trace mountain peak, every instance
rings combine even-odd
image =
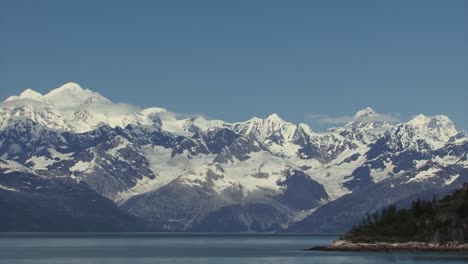
[[[419,114],[411,119],[408,123],[409,124],[414,126],[418,126],[427,124],[432,119],[422,114]]]
[[[273,122],[285,122],[277,113],[273,113],[271,114],[268,116],[267,116],[265,120],[269,120]]]
[[[59,93],[66,92],[81,92],[85,90],[78,84],[73,82],[69,82],[57,88],[50,91],[46,96],[51,96],[55,95]]]
[[[42,97],[42,93],[41,95],[40,93],[33,90],[29,88],[25,90],[20,94],[20,96],[18,97],[23,98],[29,98]]]
[[[261,123],[263,119],[262,119],[258,117],[255,116],[246,121],[239,122],[236,124],[251,123]]]
[[[456,130],[455,126],[451,120],[446,116],[442,115],[432,116],[426,116],[422,114],[416,116],[411,120],[406,124],[408,124],[412,126],[421,126],[431,128],[443,128],[452,130]]]
[[[397,133],[396,136],[399,140],[404,148],[410,148],[419,149],[421,144],[415,142],[419,140],[423,140],[434,150],[443,147],[454,136],[458,134],[454,124],[452,122],[448,117],[440,115],[436,116],[426,116],[421,114],[412,118],[409,122],[401,124],[393,129]],[[402,126],[406,129],[399,130]],[[408,131],[412,131],[409,134]]]
[[[366,108],[360,110],[356,112],[354,118],[358,118],[371,117],[379,115],[370,107],[366,107]]]
[[[30,99],[38,101],[42,101],[44,100],[43,95],[29,88],[25,90],[18,96],[11,96],[6,99],[5,102],[23,99]]]
[[[191,127],[195,127],[201,130],[202,131],[206,131],[212,128],[217,127],[222,127],[224,123],[224,121],[218,120],[209,120],[204,117],[205,116],[198,115],[194,116],[187,119],[184,125],[187,129]]]
[[[308,125],[304,123],[300,123],[298,126],[298,128],[302,129],[305,132],[309,134],[313,134],[314,133],[311,127]]]
[[[67,108],[66,109],[79,107],[79,106],[84,104],[88,105],[96,102],[111,103],[111,101],[98,93],[90,90],[82,88],[79,84],[73,82],[69,82],[51,91],[44,96],[57,107],[61,109]]]

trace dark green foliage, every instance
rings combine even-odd
[[[434,197],[432,201],[426,201],[418,200],[414,201],[409,209],[398,209],[393,205],[383,209],[380,213],[374,213],[371,217],[368,213],[358,226],[353,227],[351,231],[344,235],[343,239],[349,240],[355,242],[405,242],[412,241],[437,243],[441,244],[450,243],[468,243],[468,190],[464,189],[453,192],[451,195],[445,196],[442,200],[438,201]]]

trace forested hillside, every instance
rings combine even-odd
[[[439,200],[425,201],[417,200],[413,202],[411,207],[407,209],[398,209],[394,206],[390,206],[378,213],[371,215],[367,215],[360,225],[356,226],[348,233],[344,235],[342,239],[356,243],[391,242],[407,242],[411,241],[441,244],[460,244],[468,242],[468,184],[465,184],[463,188],[452,193]]]

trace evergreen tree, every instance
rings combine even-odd
[[[374,242],[378,241],[387,242],[399,242],[410,241],[431,242],[435,241],[441,243],[451,242],[462,243],[468,240],[468,190],[462,189],[455,192],[438,201],[433,197],[432,201],[415,200],[408,209],[398,209],[393,205],[383,208],[380,212],[374,212],[372,215],[366,214],[362,222],[343,237],[345,239],[357,242]]]

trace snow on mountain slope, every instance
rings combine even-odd
[[[43,96],[46,99],[55,105],[59,109],[63,111],[67,111],[69,109],[73,111],[75,110],[84,104],[89,104],[97,102],[110,103],[112,102],[110,100],[102,96],[98,93],[92,91],[88,89],[84,89],[76,83],[70,82],[52,90],[48,93]]]
[[[385,133],[372,144],[366,154],[366,160],[361,166],[357,168],[347,177],[348,181],[343,184],[352,190],[371,186],[372,184],[388,178],[398,178],[410,171],[423,168],[427,171],[432,167],[450,163],[450,160],[459,160],[464,154],[466,157],[466,150],[456,151],[455,157],[451,157],[447,152],[441,151],[437,151],[452,146],[456,142],[463,142],[462,138],[467,138],[463,134],[458,132],[451,121],[447,117],[443,116],[428,117],[420,115],[407,122],[395,125]],[[435,158],[436,153],[441,153],[442,158]],[[434,170],[426,175],[437,175]]]
[[[155,176],[153,179],[146,177],[138,181],[134,187],[126,191],[118,193],[116,200],[120,203],[124,202],[131,197],[137,195],[156,190],[174,180],[180,176],[197,168],[209,164],[215,158],[214,154],[204,156],[200,156],[196,158],[191,158],[185,153],[178,155],[173,155],[173,149],[160,146],[150,145],[146,145],[141,148],[145,157],[148,159],[151,169]]]
[[[74,127],[76,131],[82,132],[89,131],[105,124],[115,128],[117,126],[124,127],[130,124],[147,124],[146,120],[138,113],[138,109],[132,106],[124,104],[105,103],[99,102],[94,102],[92,103],[82,105],[73,112],[73,116],[70,122]]]
[[[261,189],[269,189],[276,192],[280,188],[277,183],[281,178],[282,172],[295,166],[291,163],[281,158],[264,151],[249,152],[249,158],[245,160],[220,158],[220,156],[229,155],[233,155],[232,151],[228,151],[229,147],[225,147],[217,154],[201,154],[194,156],[185,152],[174,156],[172,149],[159,146],[146,145],[142,147],[144,154],[148,159],[152,169],[156,177],[152,180],[144,179],[133,188],[123,193],[119,194],[119,200],[126,200],[131,196],[137,194],[155,190],[176,179],[181,183],[189,186],[198,185],[212,181],[211,176],[215,170],[221,175],[223,180],[218,179],[212,187],[214,191],[220,193],[229,187],[236,186],[241,186],[243,191],[242,195],[246,196]]]
[[[445,145],[450,139],[458,134],[454,124],[452,122],[448,117],[440,115],[431,117],[425,116],[421,114],[415,117],[408,122],[396,126],[389,132],[390,138],[388,144],[389,147],[396,151],[407,149],[411,149],[423,151],[439,149]]]
[[[351,140],[356,140],[360,141],[365,144],[370,144],[374,142],[378,138],[386,131],[393,127],[388,121],[387,118],[376,112],[372,108],[368,107],[358,111],[353,118],[353,120],[347,123],[344,127],[332,129],[330,131],[336,132],[345,137]]]
[[[11,96],[5,100],[5,102],[12,101],[14,101],[24,99],[29,99],[43,102],[47,102],[46,98],[43,97],[42,94],[39,93],[28,88],[24,91],[18,96]]]
[[[4,159],[0,159],[0,172],[3,174],[11,173],[12,172],[31,173],[33,172],[30,169],[23,165],[19,163],[9,160]]]
[[[368,149],[366,146],[361,145],[356,149],[348,149],[343,152],[335,159],[327,164],[323,164],[319,162],[303,161],[297,163],[302,165],[306,172],[323,185],[329,195],[331,200],[338,198],[351,192],[344,184],[348,181],[347,176],[354,170],[360,166],[366,161],[365,154]]]
[[[76,83],[68,83],[43,95],[30,89],[26,90],[18,96],[11,96],[6,101],[1,104],[1,118],[4,122],[11,117],[18,116],[27,117],[47,127],[65,131],[84,132],[92,130],[104,124],[109,125],[113,127],[118,126],[124,127],[129,124],[149,124],[139,108],[130,105],[114,103],[99,94],[88,89],[84,89]]]
[[[248,136],[253,136],[261,140],[271,140],[276,142],[281,141],[290,141],[294,135],[296,130],[297,126],[280,118],[277,114],[272,114],[264,119],[257,118],[255,117],[245,122],[236,123],[232,124],[232,129],[236,132]]]
[[[281,219],[257,228],[263,230],[287,226],[293,221],[298,221],[325,204],[362,189],[371,188],[377,184],[392,179],[398,179],[401,184],[425,184],[431,181],[452,183],[457,180],[456,173],[467,167],[467,136],[457,131],[452,122],[445,116],[426,117],[421,115],[406,123],[391,125],[392,119],[369,108],[358,111],[349,123],[342,127],[325,132],[315,132],[306,124],[292,124],[273,114],[263,118],[253,118],[244,122],[230,123],[219,120],[209,120],[201,116],[180,115],[157,107],[143,109],[122,103],[114,103],[99,94],[73,83],[68,83],[44,95],[29,89],[0,103],[0,158],[20,164],[30,171],[50,178],[61,177],[85,182],[98,193],[111,199],[131,212],[162,224],[177,219],[177,225],[170,224],[172,230],[189,230],[197,222],[206,228],[222,214],[226,217],[265,219]],[[244,229],[252,230],[252,221],[241,220]],[[256,213],[252,209],[265,211]],[[169,214],[162,216],[158,211]],[[406,176],[415,178],[399,179]]]
[[[9,98],[7,101],[0,103],[0,129],[9,125],[16,120],[27,118],[37,123],[50,128],[65,131],[73,130],[71,124],[62,117],[61,113],[56,110],[53,106],[44,101],[40,101],[28,98],[19,98],[17,99],[13,99]]]
[[[44,126],[55,129],[66,131],[71,131],[80,133],[92,130],[103,125],[107,125],[114,127],[118,126],[123,128],[129,124],[140,125],[156,125],[161,126],[166,130],[170,132],[188,135],[192,135],[197,131],[204,131],[211,127],[224,125],[224,121],[208,120],[200,116],[185,118],[178,118],[176,114],[171,113],[164,109],[155,107],[143,109],[124,103],[114,103],[96,92],[86,89],[75,83],[71,82],[63,85],[43,95],[28,88],[18,96],[10,96],[1,104],[0,123],[3,126],[7,125],[7,120],[13,116],[21,116],[30,118]]]
[[[331,161],[344,151],[348,149],[356,149],[359,145],[336,133],[318,133],[313,131],[308,125],[304,124],[295,125],[282,119],[277,114],[273,114],[264,119],[253,118],[245,122],[235,123],[229,126],[236,132],[248,137],[256,138],[260,142],[274,155],[288,159],[298,159],[318,160],[324,163]]]
[[[127,104],[119,103],[114,103],[99,94],[88,89],[84,89],[76,83],[67,83],[43,96],[60,111],[66,120],[72,124],[75,132],[82,132],[89,131],[105,124],[113,127],[117,126],[124,127],[129,124],[142,124],[146,123],[141,114],[139,108]]]

